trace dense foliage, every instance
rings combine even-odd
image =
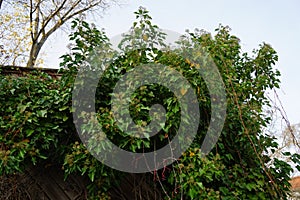
[[[221,26],[216,31],[216,35],[197,30],[181,37],[175,49],[168,48],[164,43],[165,35],[157,26],[153,25],[147,11],[141,8],[136,14],[137,19],[129,35],[125,35],[119,46],[121,51],[101,77],[96,95],[96,104],[98,120],[102,125],[107,137],[120,147],[135,152],[149,151],[167,144],[174,136],[180,122],[180,106],[177,99],[167,88],[155,84],[143,86],[133,93],[130,113],[136,123],[142,126],[152,121],[148,113],[151,105],[159,103],[165,106],[167,122],[157,136],[137,139],[124,133],[117,127],[110,110],[113,89],[120,77],[138,65],[155,63],[168,66],[182,73],[197,92],[201,117],[197,136],[191,146],[176,163],[155,173],[149,173],[149,176],[156,176],[154,180],[160,182],[166,199],[205,199],[286,199],[289,191],[289,176],[292,170],[290,165],[278,159],[270,160],[266,152],[275,150],[278,146],[275,140],[262,130],[270,123],[271,117],[262,111],[271,104],[266,95],[267,90],[279,88],[279,72],[272,67],[279,57],[270,45],[264,43],[250,56],[242,51],[239,39],[230,33],[230,28]],[[0,106],[0,174],[11,174],[22,170],[30,164],[39,164],[43,162],[55,163],[63,168],[66,176],[74,173],[87,174],[94,183],[91,187],[91,197],[108,198],[106,191],[115,183],[111,177],[117,180],[122,173],[108,168],[92,156],[81,142],[74,127],[72,115],[72,92],[75,76],[78,70],[95,70],[89,59],[92,52],[101,47],[101,55],[112,56],[116,53],[111,48],[105,33],[83,21],[75,20],[72,25],[74,32],[69,36],[73,46],[70,54],[62,56],[62,78],[56,79],[42,73],[30,74],[23,77],[1,76]],[[211,112],[211,100],[207,87],[199,74],[193,61],[185,59],[175,52],[187,51],[200,44],[210,55],[221,73],[225,86],[227,97],[227,113],[224,127],[216,146],[205,158],[200,153],[201,144],[209,124]],[[294,162],[299,163],[298,155],[290,155]]]

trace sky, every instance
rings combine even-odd
[[[281,88],[278,92],[281,100],[291,124],[300,123],[300,66],[298,60],[300,57],[300,1],[296,0],[253,0],[249,1],[233,0],[211,0],[207,1],[199,0],[163,0],[159,1],[151,0],[120,0],[118,5],[113,5],[100,16],[95,16],[88,19],[89,22],[94,22],[99,29],[104,28],[108,36],[112,37],[127,31],[131,26],[135,18],[133,12],[138,10],[139,6],[146,7],[153,19],[152,22],[161,28],[181,33],[183,34],[186,29],[193,30],[196,28],[206,30],[213,33],[220,24],[227,25],[233,30],[230,32],[240,38],[243,51],[250,52],[264,42],[270,44],[277,52],[279,56],[279,60],[276,66],[281,72]],[[59,61],[58,57],[67,52],[66,46],[68,43],[68,39],[67,35],[60,32],[50,39],[47,46],[46,65],[53,66],[58,66]]]

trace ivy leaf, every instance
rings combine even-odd
[[[41,110],[37,111],[38,118],[39,117],[46,117],[47,111],[48,110]]]

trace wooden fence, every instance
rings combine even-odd
[[[86,186],[91,183],[86,176],[73,175],[64,180],[63,171],[57,166],[33,166],[26,169],[24,173],[0,177],[0,199],[11,200],[82,200],[87,199],[88,196]],[[158,200],[162,199],[159,189],[149,185],[153,181],[149,175],[143,174],[128,174],[121,180],[121,184],[112,188],[109,192],[112,200]]]

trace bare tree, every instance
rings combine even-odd
[[[30,47],[28,52],[29,57],[27,59],[27,67],[34,67],[36,63],[37,58],[43,46],[47,40],[52,34],[63,26],[67,22],[71,19],[87,13],[94,12],[101,12],[115,1],[113,0],[48,0],[18,0],[14,2],[0,0],[0,3],[4,2],[10,4],[17,3],[18,6],[22,6],[26,10],[24,14],[29,18],[28,22],[26,25],[29,32],[28,34],[30,38]]]
[[[27,67],[34,67],[37,58],[42,47],[51,34],[53,34],[57,30],[64,24],[69,20],[84,13],[89,11],[102,10],[108,6],[108,2],[105,0],[42,0],[30,0],[29,5],[29,11],[31,38],[32,43],[31,45]]]

